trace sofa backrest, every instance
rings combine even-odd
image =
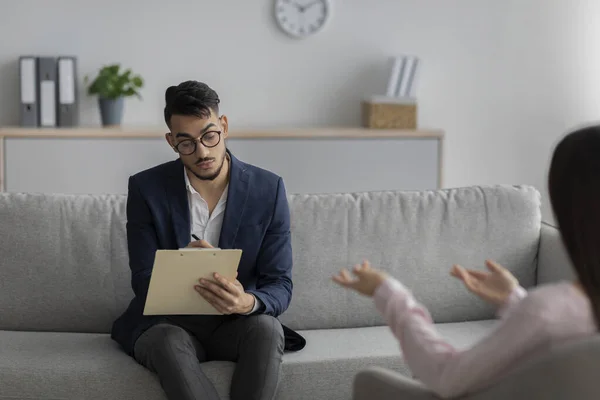
[[[456,263],[468,268],[484,268],[484,259],[495,259],[513,272],[524,286],[534,285],[541,225],[540,195],[533,187],[494,186],[425,191],[395,191],[347,194],[298,195],[291,197],[292,228],[294,260],[294,288],[292,304],[280,320],[299,329],[340,328],[381,325],[385,322],[376,311],[371,300],[333,285],[330,277],[342,268],[349,268],[365,259],[402,281],[429,310],[434,320],[441,323],[493,318],[496,311],[465,290],[457,280],[449,275],[450,268]]]
[[[126,307],[132,296],[130,284],[125,226],[125,214],[126,197],[121,195],[75,195],[2,193],[0,197],[0,329],[13,330],[67,331],[84,332],[109,332],[113,321]]]
[[[416,192],[395,191],[345,194],[289,195],[292,224],[294,293],[291,306],[280,319],[294,329],[322,329],[382,325],[383,321],[368,299],[338,287],[330,280],[333,274],[364,259],[402,280],[429,309],[437,323],[492,318],[493,310],[467,292],[447,273],[454,262],[473,268],[481,268],[486,258],[493,258],[508,267],[526,287],[534,284],[541,218],[539,193],[531,187],[495,186]],[[0,329],[93,332],[109,332],[114,319],[123,312],[133,295],[130,284],[125,226],[125,195],[78,195],[1,193],[0,198]]]

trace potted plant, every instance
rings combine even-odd
[[[91,83],[88,88],[88,95],[98,95],[98,99],[102,123],[103,126],[117,126],[121,124],[125,97],[135,96],[141,99],[139,89],[143,87],[143,79],[138,75],[134,75],[130,69],[122,71],[119,64],[105,65],[101,68],[97,76]],[[89,78],[85,76],[85,83],[89,83]]]

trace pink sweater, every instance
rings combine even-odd
[[[404,359],[414,375],[428,387],[441,397],[454,397],[478,390],[492,383],[525,358],[548,349],[555,343],[587,336],[597,332],[590,303],[587,297],[569,282],[564,282],[538,287],[528,293],[520,287],[514,291],[507,302],[497,313],[501,319],[493,332],[469,349],[457,350],[439,335],[426,308],[417,302],[409,291],[397,280],[389,278],[376,290],[374,298],[377,309],[383,314],[395,337],[399,340]]]

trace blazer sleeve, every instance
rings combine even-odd
[[[259,251],[257,261],[257,270],[258,274],[256,290],[247,290],[252,294],[262,303],[260,312],[277,317],[287,309],[291,301],[293,285],[292,280],[292,253],[290,223],[290,211],[283,179],[279,178],[272,217]]]
[[[131,271],[131,284],[134,292],[137,297],[145,301],[147,294],[156,251],[158,247],[158,241],[152,215],[149,207],[141,192],[139,187],[134,177],[130,177],[128,184],[128,195],[126,208],[127,220],[126,226],[127,234],[129,260],[129,264]]]

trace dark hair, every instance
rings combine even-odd
[[[564,137],[557,146],[553,155],[549,172],[548,185],[550,199],[563,242],[580,282],[592,304],[597,326],[600,327],[600,126],[590,126],[575,131]]]
[[[165,96],[166,104],[164,110],[164,116],[166,124],[170,127],[171,115],[190,115],[197,116],[201,118],[209,118],[212,112],[218,115],[220,101],[217,93],[205,83],[190,80],[181,83],[177,86],[170,86],[166,91]]]

